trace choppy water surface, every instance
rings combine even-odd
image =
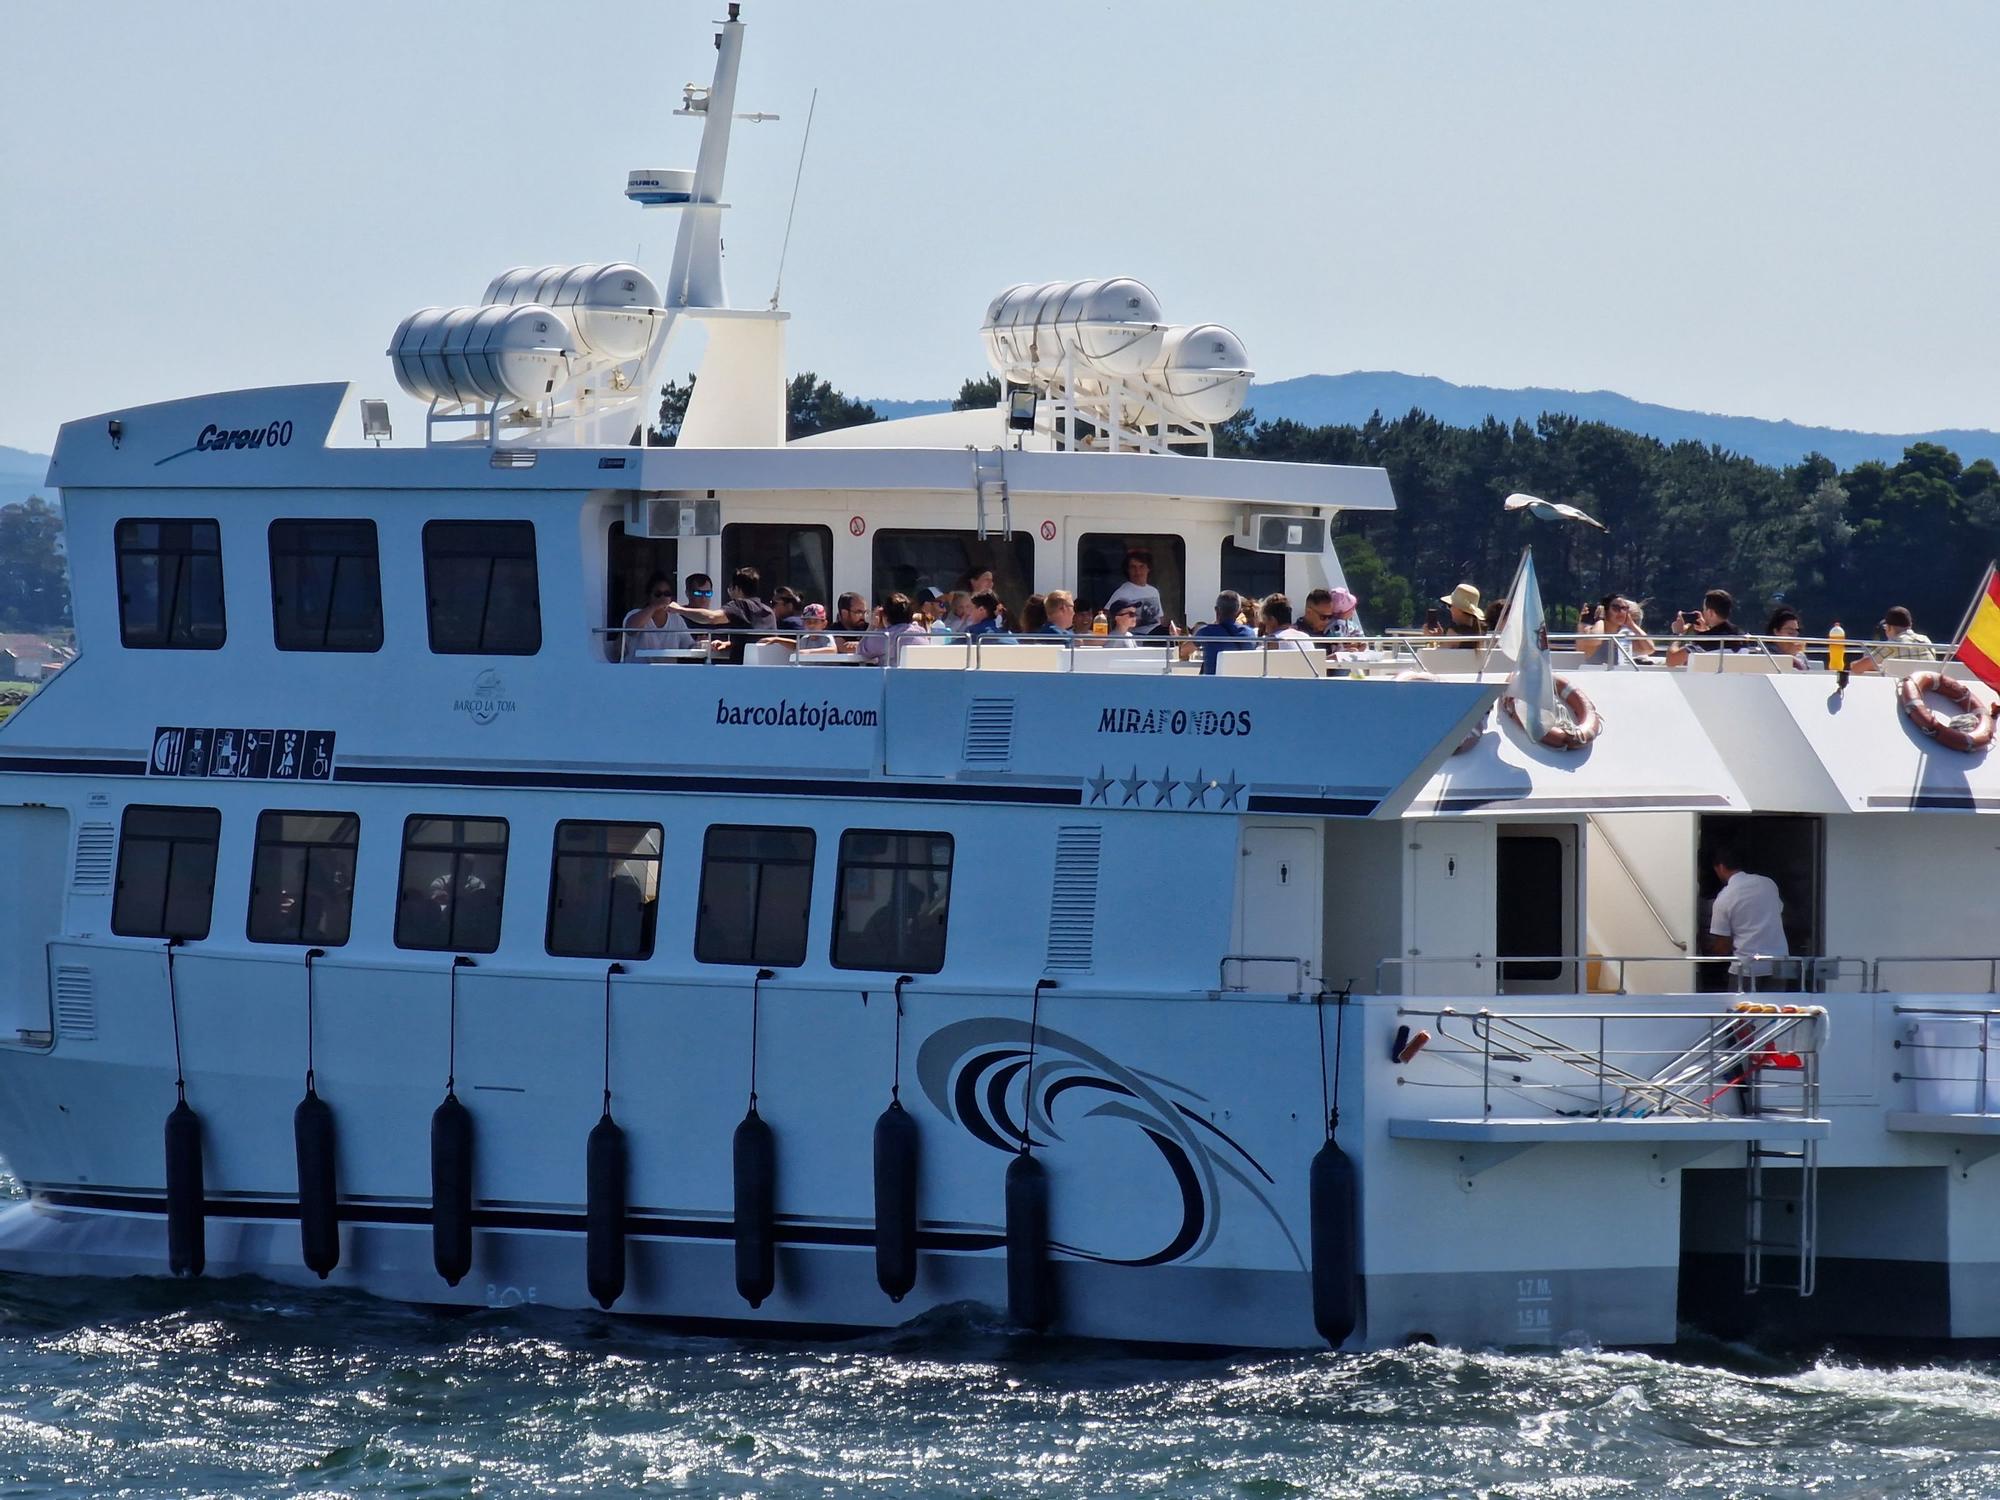
[[[1168,1361],[1019,1341],[970,1312],[850,1345],[763,1344],[678,1337],[610,1318],[532,1310],[450,1315],[249,1282],[0,1280],[0,1495],[804,1495],[1581,1496],[1669,1491],[1685,1495],[1982,1495],[2000,1492],[2000,1367],[1971,1363],[1880,1369],[1834,1361],[1781,1365],[1720,1347],[1676,1361],[1585,1351],[1535,1357],[1423,1349],[1361,1357],[1297,1356]]]

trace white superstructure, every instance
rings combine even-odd
[[[344,383],[196,396],[67,423],[50,469],[65,501],[80,656],[0,731],[0,1148],[32,1197],[0,1214],[0,1267],[57,1274],[256,1273],[432,1302],[590,1304],[704,1324],[870,1329],[970,1298],[1062,1332],[1185,1345],[1670,1342],[1682,1320],[1809,1315],[1828,1333],[2000,1335],[2000,1057],[1987,1069],[1996,978],[1982,923],[2000,769],[1916,735],[1896,704],[1894,673],[1840,679],[1759,655],[1704,656],[1686,670],[1501,659],[1475,648],[1218,652],[1212,676],[1168,642],[921,642],[892,669],[752,638],[741,666],[628,643],[622,624],[656,572],[726,586],[742,566],[828,604],[992,573],[1008,602],[1061,586],[1104,599],[1142,547],[1171,618],[1203,618],[1220,588],[1303,595],[1341,580],[1326,521],[1394,504],[1383,472],[1198,456],[1248,383],[1248,356],[1222,329],[1174,326],[1131,278],[1014,288],[990,306],[982,334],[998,371],[1037,395],[1019,430],[1006,406],[783,442],[783,314],[730,309],[722,293],[720,194],[743,33],[731,6],[711,83],[684,96],[704,132],[695,169],[635,171],[627,195],[683,216],[668,276],[605,261],[508,270],[396,331],[392,375],[431,407],[423,448],[369,447]],[[1727,840],[1783,891],[1795,993],[1742,995],[1702,945],[1709,851]],[[1580,750],[1532,742],[1500,700],[1514,665],[1587,697],[1603,729]],[[693,321],[708,347],[677,446],[645,440],[672,338]]]

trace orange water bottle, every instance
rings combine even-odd
[[[1828,670],[1838,673],[1846,671],[1846,633],[1837,619],[1828,631]]]
[[[1101,612],[1095,612],[1092,617],[1091,632],[1092,636],[1104,636],[1108,634],[1108,625],[1105,615]]]

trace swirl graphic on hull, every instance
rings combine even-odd
[[[982,1144],[1011,1156],[1024,1135],[1038,1151],[1058,1144],[1085,1122],[1121,1122],[1136,1128],[1164,1170],[1179,1200],[1179,1220],[1156,1247],[1135,1254],[1058,1241],[1053,1247],[1079,1258],[1122,1266],[1156,1266],[1199,1258],[1213,1243],[1222,1220],[1222,1179],[1234,1180],[1271,1216],[1302,1269],[1306,1262],[1284,1219],[1265,1191],[1275,1180],[1254,1157],[1196,1108],[1203,1096],[1170,1081],[1126,1068],[1075,1037],[1044,1024],[1036,1037],[1032,1097],[1024,1097],[1031,1029],[1026,1021],[988,1016],[953,1022],[932,1033],[919,1048],[915,1070],[928,1101]]]

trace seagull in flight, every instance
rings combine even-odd
[[[1572,505],[1548,501],[1526,493],[1516,492],[1505,498],[1504,506],[1507,511],[1527,510],[1537,521],[1548,522],[1560,520],[1579,522],[1608,533],[1608,526]]]

